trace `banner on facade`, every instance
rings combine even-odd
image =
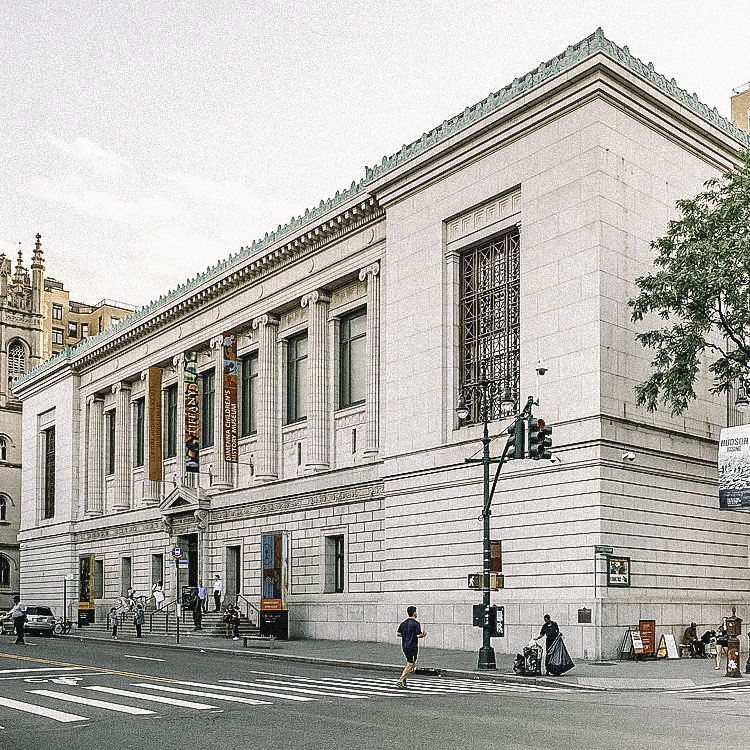
[[[721,509],[750,508],[750,424],[721,429],[720,437],[718,459],[719,504]]]
[[[83,555],[79,557],[79,583],[78,606],[78,610],[94,610],[94,585],[95,555]]]
[[[197,351],[187,351],[184,355],[184,410],[185,414],[184,423],[185,465],[186,471],[195,473],[199,471],[200,425],[200,414],[198,376]]]
[[[148,472],[149,479],[153,481],[162,481],[162,433],[161,415],[162,403],[161,396],[162,370],[158,367],[149,367],[148,372],[148,459],[149,463]]]
[[[238,452],[238,385],[237,336],[236,332],[224,332],[223,337],[223,388],[222,411],[224,460],[228,462],[237,463],[239,459]]]

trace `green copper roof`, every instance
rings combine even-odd
[[[352,182],[348,189],[336,192],[334,196],[294,218],[288,223],[235,253],[145,306],[116,325],[71,347],[67,348],[39,365],[17,380],[22,383],[64,359],[68,359],[94,347],[117,334],[121,330],[145,318],[195,288],[200,286],[304,227],[315,223],[319,218],[338,206],[366,192],[368,185],[435,145],[454,135],[478,120],[595,53],[602,52],[623,65],[742,144],[745,148],[750,147],[750,136],[720,114],[699,101],[698,97],[679,87],[673,77],[669,80],[655,71],[652,63],[645,64],[631,54],[627,46],[620,47],[606,38],[600,27],[594,33],[506,86],[441,124],[389,157],[384,156],[380,164],[365,168],[365,176],[358,182]]]

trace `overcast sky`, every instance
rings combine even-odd
[[[187,1],[5,0],[0,29],[0,249],[15,258],[20,241],[28,267],[35,233],[43,234],[47,274],[63,281],[75,300],[93,303],[105,297],[142,305],[363,177],[365,164],[371,166],[430,129],[602,27],[606,35],[728,117],[731,89],[750,81],[750,4],[749,0],[661,2],[462,0],[353,2],[341,0],[281,2],[217,0]]]

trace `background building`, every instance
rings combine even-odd
[[[508,386],[517,410],[531,393],[539,397],[538,413],[553,425],[557,461],[514,461],[502,472],[492,516],[493,568],[503,571],[504,587],[492,595],[505,608],[507,637],[495,647],[512,652],[538,632],[544,611],[559,622],[574,656],[614,656],[626,628],[653,618],[658,632],[680,632],[691,621],[714,626],[734,603],[741,617],[750,588],[747,558],[749,526],[744,516],[718,510],[716,470],[717,437],[728,418],[727,403],[711,396],[702,374],[696,403],[681,417],[637,409],[633,386],[648,375],[651,355],[637,344],[627,302],[653,261],[649,242],[665,230],[677,199],[696,194],[705,181],[733,165],[749,140],[742,131],[598,32],[401,149],[342,192],[111,328],[54,357],[21,379],[14,388],[24,402],[22,585],[25,595],[61,605],[62,577],[91,569],[94,605],[101,614],[131,584],[142,594],[162,578],[172,601],[176,595],[175,568],[166,565],[173,544],[188,550],[188,582],[222,573],[229,595],[288,604],[292,635],[389,641],[408,604],[418,604],[433,646],[474,649],[481,638],[470,622],[477,593],[467,589],[467,574],[481,569],[481,471],[464,460],[478,452],[482,426],[476,401],[467,424],[454,414],[459,390],[486,376],[502,386],[489,405],[494,453],[501,452],[508,424],[499,395]],[[238,334],[238,462],[230,462],[234,436],[224,434],[224,374],[236,367],[223,349]],[[620,562],[609,581],[600,547],[612,547]],[[550,368],[538,389],[534,368],[540,356]]]

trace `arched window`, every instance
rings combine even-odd
[[[8,384],[10,387],[12,380],[26,373],[26,350],[23,344],[19,340],[10,344],[8,351],[8,376],[9,380]]]
[[[10,561],[4,556],[0,555],[0,587],[10,587]]]
[[[7,515],[8,501],[5,495],[0,495],[0,522],[7,521]]]

